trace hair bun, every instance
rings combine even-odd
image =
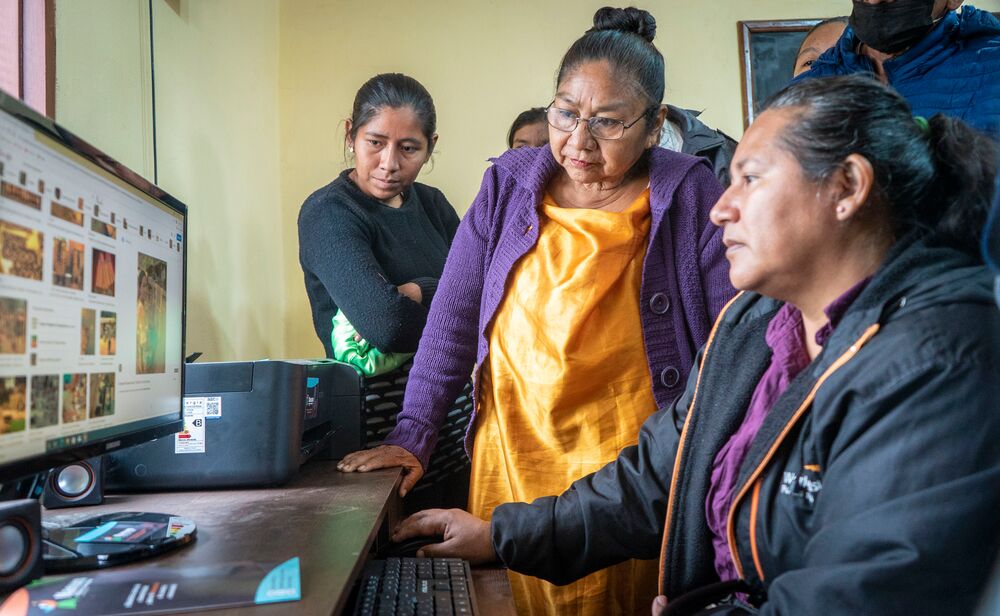
[[[656,32],[656,22],[652,15],[647,11],[633,7],[624,8],[604,7],[595,12],[592,31],[613,30],[636,34],[652,43]]]

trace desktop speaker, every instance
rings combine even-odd
[[[41,499],[41,504],[48,509],[53,509],[89,505],[95,505],[103,503],[104,477],[104,469],[103,458],[99,456],[53,469],[48,476]]]
[[[0,502],[0,595],[10,592],[43,575],[43,563],[41,545],[41,516],[39,503],[35,498],[15,501]]]

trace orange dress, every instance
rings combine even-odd
[[[649,189],[622,212],[561,208],[546,194],[540,214],[540,232],[537,244],[517,265],[490,332],[490,351],[482,369],[478,417],[472,459],[469,511],[486,520],[497,505],[512,501],[529,502],[538,497],[560,494],[575,480],[597,470],[617,457],[620,450],[636,443],[642,422],[656,409],[641,328],[639,304],[641,278],[650,225]],[[648,614],[652,598],[656,596],[657,568],[656,561],[629,561],[595,573],[562,588],[538,579],[513,573],[509,574],[519,614],[572,614],[577,615]]]

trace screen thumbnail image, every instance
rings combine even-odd
[[[82,227],[84,222],[84,216],[83,212],[52,202],[51,205],[51,213],[53,217],[69,222]]]
[[[115,293],[115,269],[116,259],[115,254],[94,248],[93,250],[92,267],[92,292],[114,297]]]
[[[165,372],[166,304],[167,265],[165,261],[140,253],[138,257],[137,292],[136,370],[137,374],[160,373]]]
[[[33,280],[41,281],[43,270],[43,234],[36,230],[27,228],[8,221],[0,220],[0,273],[11,275]]]
[[[91,418],[113,415],[115,410],[115,372],[97,373],[90,375],[90,416]]]
[[[92,231],[99,233],[113,239],[116,238],[116,227],[111,224],[101,221],[95,218],[91,218],[91,227]]]
[[[83,291],[84,286],[84,245],[80,242],[64,238],[56,237],[53,244],[53,283],[54,285]]]
[[[18,377],[0,377],[0,434],[23,431],[25,426],[27,393],[26,389],[27,379],[23,376]]]
[[[32,429],[47,427],[58,424],[59,382],[59,375],[36,375],[31,377],[30,425]]]
[[[109,356],[116,354],[116,313],[107,311],[100,311],[99,334],[99,354]]]
[[[7,198],[37,210],[41,210],[42,199],[41,195],[37,194],[22,187],[8,182],[2,182],[0,185],[0,194]]]
[[[26,352],[27,340],[27,301],[23,299],[0,297],[0,354],[22,354]]]
[[[62,403],[62,423],[68,423],[82,420],[87,418],[87,381],[86,374],[64,374],[62,392],[63,396]]]
[[[80,349],[80,355],[95,355],[96,322],[96,311],[93,309],[83,308],[81,311]]]

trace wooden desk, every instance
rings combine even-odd
[[[347,474],[336,471],[335,462],[311,461],[302,467],[300,476],[282,488],[122,495],[109,495],[102,506],[46,512],[46,520],[56,522],[116,511],[144,511],[173,514],[191,518],[199,526],[195,543],[154,559],[126,566],[133,567],[153,565],[182,566],[249,560],[281,562],[297,555],[300,559],[302,599],[297,602],[203,612],[223,616],[245,613],[260,616],[284,614],[323,615],[350,613],[347,600],[371,549],[385,541],[401,510],[397,491],[402,472],[398,469]],[[474,571],[474,584],[483,614],[514,614],[505,574],[500,583],[497,569],[482,569]]]

